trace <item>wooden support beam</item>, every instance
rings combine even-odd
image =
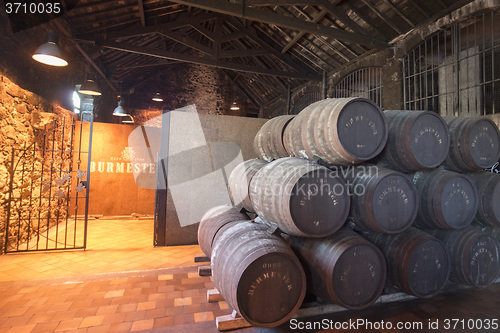
[[[374,12],[377,16],[397,33],[402,35],[403,31],[400,28],[389,19],[382,14],[371,2],[370,0],[361,0],[364,4]]]
[[[194,262],[210,262],[210,258],[205,255],[195,255],[194,258]]]
[[[252,7],[257,6],[286,6],[307,5],[314,5],[316,1],[312,0],[245,0],[245,4]]]
[[[187,13],[183,13],[174,21],[159,25],[143,26],[139,23],[137,23],[127,28],[102,34],[101,38],[112,39],[128,38],[130,37],[139,36],[157,33],[161,31],[165,32],[170,30],[198,24],[204,21],[210,20],[215,18],[216,14],[212,13],[207,13],[196,15],[190,15]],[[81,38],[84,39],[95,38],[95,35],[82,35]]]
[[[224,0],[174,0],[173,2],[208,10],[224,14],[238,17],[269,24],[272,24],[293,30],[302,31],[314,34],[318,34],[375,48],[383,49],[391,47],[388,43],[369,37],[355,33],[349,32],[310,22],[305,21],[271,12],[261,10],[250,7],[243,7],[239,4],[230,3]]]
[[[256,108],[260,108],[260,105],[258,101],[250,94],[249,94],[247,90],[242,88],[241,84],[238,82],[237,81],[238,76],[239,78],[240,73],[237,73],[235,78],[232,78],[232,77],[228,72],[227,70],[223,70],[224,73],[227,77],[236,87],[240,92],[241,93],[247,97]]]
[[[409,24],[411,28],[414,28],[416,25],[413,21],[396,6],[397,5],[393,3],[392,0],[384,0],[385,2],[389,4],[390,7],[401,17]]]
[[[417,1],[411,0],[408,2],[413,6],[421,13],[427,18],[431,18],[430,17],[429,13],[422,8],[418,3]]]
[[[259,36],[256,31],[254,27],[246,27],[238,20],[234,17],[230,17],[226,18],[226,22],[227,21],[240,31],[245,33],[245,35],[256,43],[263,48],[268,50],[281,61],[295,70],[300,73],[305,74],[309,72],[304,66],[299,64],[290,57],[289,55],[283,54],[277,50],[271,45],[260,37]]]
[[[272,52],[266,49],[235,49],[233,50],[228,50],[220,51],[219,54],[219,59],[222,58],[247,57],[250,56],[259,56],[268,55],[272,53]]]
[[[164,29],[160,29],[159,34],[191,48],[201,52],[208,55],[213,56],[215,51],[211,48],[195,41],[190,38],[182,33],[174,32]]]
[[[327,0],[318,0],[318,5],[319,5],[328,11],[329,14],[334,17],[340,21],[346,26],[353,30],[355,32],[362,35],[366,35],[367,34],[366,30],[348,16],[346,12],[340,8],[336,7],[335,4],[331,3]],[[334,2],[339,2],[338,0]]]
[[[347,8],[354,12],[357,16],[367,23],[372,29],[382,36],[386,37],[377,27],[373,22],[371,22],[369,18],[357,9],[354,7],[352,5],[349,1],[346,1],[344,4]]]
[[[207,301],[210,303],[218,302],[220,301],[224,301],[224,299],[217,289],[213,288],[215,289],[211,289],[207,290]]]
[[[302,31],[297,33],[294,37],[281,51],[281,53],[285,53],[303,37],[303,36],[307,33]],[[316,23],[327,14],[327,10],[324,9],[318,13],[314,16],[310,22]]]
[[[215,67],[228,69],[236,71],[240,71],[253,73],[272,76],[276,76],[315,81],[321,81],[321,77],[317,75],[302,74],[265,68],[232,63],[226,63],[210,58],[201,58],[183,53],[179,53],[137,46],[129,44],[110,41],[99,41],[97,44],[104,47],[121,51],[155,57],[163,59],[177,60],[178,61],[204,65]]]
[[[139,13],[142,26],[144,27],[146,26],[146,22],[144,8],[143,0],[138,0]]]
[[[79,43],[75,41],[75,47],[87,61],[95,70],[102,78],[110,88],[110,89],[116,93],[117,93],[119,89],[118,88],[114,83],[110,81],[104,72],[104,71],[83,49]],[[54,20],[55,25],[56,25],[61,32],[66,36],[72,39],[70,31],[67,30],[58,20]]]
[[[198,268],[198,272],[199,276],[211,276],[211,266],[207,265],[208,266],[199,266]]]

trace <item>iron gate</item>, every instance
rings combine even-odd
[[[83,121],[78,121],[72,116],[55,116],[41,128],[34,130],[32,143],[20,149],[13,148],[9,167],[9,188],[5,211],[6,222],[3,249],[4,253],[17,252],[63,250],[72,249],[86,249],[87,233],[89,190],[89,177],[93,120],[93,113],[82,115]]]

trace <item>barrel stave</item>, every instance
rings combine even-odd
[[[231,307],[252,325],[264,327],[275,327],[290,319],[300,306],[305,295],[306,281],[304,272],[298,259],[288,245],[279,237],[268,233],[266,225],[249,222],[244,222],[227,229],[218,237],[213,252],[212,268],[214,284]]]
[[[443,242],[442,242],[428,234],[415,228],[411,228],[397,235],[372,234],[365,233],[364,236],[378,247],[385,256],[388,268],[388,280],[389,284],[402,291],[408,294],[423,298],[432,297],[444,287],[450,273],[450,255]]]

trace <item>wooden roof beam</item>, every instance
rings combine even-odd
[[[139,10],[140,20],[143,27],[146,26],[146,20],[145,16],[143,0],[138,0],[138,4]]]
[[[177,19],[177,20],[159,25],[153,25],[144,27],[138,23],[127,28],[112,32],[103,33],[103,38],[110,39],[128,38],[136,36],[141,36],[149,34],[153,34],[158,32],[181,28],[186,26],[190,26],[205,21],[210,20],[215,18],[216,14],[212,13],[201,14],[197,15],[190,15],[187,13],[182,13]],[[83,35],[82,38],[92,38],[92,36]]]
[[[348,16],[345,11],[340,8],[336,7],[336,3],[341,1],[335,0],[335,3],[332,3],[327,0],[318,0],[318,5],[327,10],[330,15],[334,17],[355,32],[362,35],[367,35],[366,30]]]
[[[400,28],[389,19],[382,14],[371,2],[370,0],[360,0],[369,8],[384,22],[392,29],[398,34],[402,34],[403,32]]]
[[[181,53],[147,48],[129,44],[110,41],[98,41],[97,44],[104,47],[121,51],[155,57],[163,59],[167,59],[190,63],[198,64],[227,69],[236,71],[240,71],[272,76],[278,76],[305,80],[320,81],[322,78],[318,75],[303,74],[253,66],[248,66],[240,64],[222,62],[211,58],[202,58]]]
[[[281,51],[282,54],[286,53],[289,49],[299,41],[299,40],[307,33],[302,31],[297,33],[294,37]],[[316,14],[310,21],[311,22],[316,23],[320,20],[327,14],[327,10],[323,9],[323,10]]]
[[[356,15],[364,21],[375,31],[382,36],[383,36],[386,38],[387,38],[377,27],[375,24],[368,19],[368,17],[358,10],[354,8],[350,2],[348,1],[347,0],[344,4],[345,6],[355,13],[356,13]]]
[[[261,47],[270,51],[272,55],[276,56],[278,59],[298,72],[304,74],[310,72],[301,65],[296,62],[287,55],[283,54],[277,50],[268,43],[261,38],[260,38],[255,30],[255,28],[245,27],[239,20],[234,17],[229,17],[225,19],[231,23],[236,29],[245,33],[246,37],[250,39]]]
[[[298,19],[293,17],[285,16],[273,12],[269,12],[253,8],[227,2],[224,0],[173,0],[173,2],[200,8],[228,15],[247,19],[299,31],[327,36],[338,39],[364,45],[375,48],[384,49],[391,47],[388,43],[380,40],[355,33],[350,32],[333,28],[319,24]]]
[[[396,6],[396,4],[394,4],[392,0],[382,0],[389,4],[390,7],[401,17],[409,24],[411,28],[414,28],[416,25],[411,19]]]

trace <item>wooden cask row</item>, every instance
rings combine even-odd
[[[396,171],[379,167],[374,165],[361,165],[359,166],[342,169],[342,175],[347,183],[351,197],[351,206],[350,219],[359,229],[391,234],[402,232],[411,226],[417,215],[419,207],[419,196],[416,187],[406,175]]]
[[[230,306],[252,325],[264,327],[275,327],[289,320],[299,308],[304,298],[306,290],[306,278],[301,264],[289,246],[283,239],[268,232],[268,225],[250,222],[242,222],[224,230],[218,237],[213,249],[211,266],[213,279],[215,286]]]
[[[226,224],[240,221],[249,220],[248,216],[240,211],[238,208],[226,205],[220,205],[222,206],[217,206],[210,209],[203,215],[198,228],[197,238],[201,249],[207,257],[211,257],[212,250],[215,238],[220,229]]]
[[[463,230],[426,230],[426,232],[443,241],[446,245],[451,255],[451,272],[450,279],[456,282],[467,285],[481,287],[486,287],[495,281],[498,275],[500,266],[500,255],[498,245],[494,238],[486,233],[471,227]]]
[[[378,162],[385,166],[395,170],[407,173],[436,167],[443,163],[448,155],[450,143],[447,123],[437,113],[429,111],[410,111],[392,110],[383,112],[387,120],[389,131],[389,136],[386,146],[380,155],[376,158]]]
[[[449,117],[443,117],[448,124],[450,135],[450,148],[448,156],[443,164],[448,169],[459,172],[476,171],[493,166],[500,159],[500,134],[497,126],[493,121],[485,117]]]
[[[308,291],[320,298],[324,299],[328,298],[334,303],[350,309],[360,309],[368,307],[375,302],[382,293],[386,280],[386,265],[384,256],[378,248],[348,228],[343,228],[329,237],[320,239],[291,237],[292,247],[303,264],[308,281]]]
[[[388,282],[394,287],[408,294],[423,298],[431,297],[440,291],[445,285],[450,273],[450,256],[443,242],[422,231],[412,227],[402,233],[394,235],[376,234],[365,234],[365,237],[379,248],[385,256],[388,268]]]
[[[478,207],[477,191],[476,187],[469,177],[465,175],[442,169],[436,169],[432,171],[421,171],[414,174],[411,177],[418,190],[420,199],[420,207],[414,225],[424,228],[451,229],[460,229],[469,225],[473,220],[476,214]]]
[[[350,205],[350,201],[345,182],[332,171],[315,163],[300,158],[290,157],[276,160],[267,164],[258,171],[251,180],[250,189],[250,197],[255,211],[264,222],[277,225],[283,232],[291,235],[309,237],[325,237],[337,231],[345,222],[348,216]]]
[[[473,222],[483,226],[495,226],[500,227],[500,174],[488,172],[479,172],[477,173],[466,174],[473,182],[477,188],[478,194],[478,209]]]
[[[283,140],[283,136],[285,128],[292,120],[296,116],[292,115],[284,115],[275,117],[267,121],[260,129],[257,133],[254,139],[254,150],[259,157],[264,160],[269,161],[283,157],[288,157],[289,155],[284,146]]]
[[[326,99],[309,105],[296,116],[285,129],[285,142],[287,151],[295,156],[312,159],[320,158],[335,165],[349,165],[362,162],[373,158],[380,153],[386,144],[388,133],[384,114],[378,106],[370,100],[362,98],[340,98],[338,99]]]
[[[251,180],[257,171],[264,166],[268,162],[258,159],[251,159],[238,164],[232,171],[228,179],[229,193],[234,206],[246,208],[245,209],[250,212],[254,212],[253,207],[249,197],[249,186]]]

